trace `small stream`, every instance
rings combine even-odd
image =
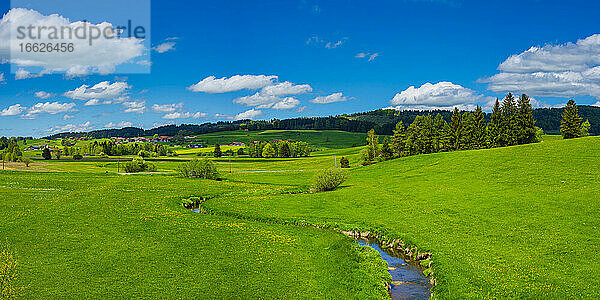
[[[378,251],[381,255],[382,259],[388,263],[388,270],[392,276],[391,291],[391,299],[429,299],[431,285],[429,279],[425,277],[422,271],[417,267],[407,263],[404,259],[390,255],[389,253],[381,249],[377,243],[364,240],[356,240],[361,245],[368,246]]]

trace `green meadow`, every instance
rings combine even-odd
[[[298,298],[367,299],[388,297],[384,284],[391,279],[378,253],[333,230],[290,225],[294,223],[328,224],[384,233],[432,253],[435,281],[432,293],[438,299],[518,298],[600,298],[600,235],[600,213],[597,208],[600,200],[600,138],[594,137],[566,140],[547,135],[541,143],[493,149],[450,152],[405,157],[368,166],[358,166],[365,134],[310,131],[233,132],[204,135],[197,138],[210,145],[263,138],[305,140],[319,150],[304,158],[257,159],[244,156],[213,158],[224,180],[220,181],[186,179],[176,175],[177,166],[205,149],[186,149],[179,157],[151,159],[159,169],[155,174],[117,175],[117,160],[35,160],[29,168],[13,162],[0,175],[0,243],[9,246],[19,262],[18,284],[24,288],[24,298],[267,298]],[[350,159],[349,179],[333,192],[308,193],[315,171],[331,167],[342,155]],[[213,214],[194,214],[180,205],[180,200],[193,196],[209,198],[201,205]]]

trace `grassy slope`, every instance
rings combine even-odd
[[[300,218],[316,222],[331,221],[368,227],[383,227],[408,241],[433,252],[439,284],[435,292],[443,298],[519,297],[532,298],[600,298],[600,239],[598,232],[600,225],[600,213],[597,208],[600,200],[600,178],[598,158],[600,154],[600,138],[583,138],[575,140],[548,140],[543,143],[497,149],[424,155],[400,159],[353,170],[350,180],[340,189],[329,193],[215,199],[206,203],[212,210],[234,212],[248,215],[287,218]],[[269,182],[268,174],[253,180]]]
[[[21,266],[19,284],[24,285],[26,298],[164,298],[321,298],[327,296],[338,298],[357,298],[386,297],[380,276],[387,274],[380,258],[342,235],[324,230],[249,222],[227,218],[191,213],[176,204],[183,197],[193,195],[212,195],[252,189],[266,190],[253,184],[190,180],[169,176],[123,176],[75,171],[70,173],[0,172],[0,243],[6,243],[15,253]]]

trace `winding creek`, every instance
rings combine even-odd
[[[387,262],[388,266],[388,271],[392,277],[392,281],[389,288],[391,299],[429,299],[431,294],[431,284],[429,279],[423,274],[423,270],[414,265],[407,262],[402,258],[402,254],[387,250],[383,250],[375,241],[354,237],[359,245],[371,247],[379,252],[383,260]],[[197,213],[204,213],[200,208],[191,208],[190,211]]]
[[[428,299],[430,296],[430,289],[431,287],[430,280],[424,276],[421,270],[415,266],[408,263],[403,259],[393,255],[381,249],[381,248],[377,243],[370,241],[357,239],[357,242],[361,245],[370,247],[378,251],[381,255],[382,259],[388,263],[388,270],[392,277],[392,280],[390,288],[390,295],[392,299]]]

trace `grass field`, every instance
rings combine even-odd
[[[237,157],[214,160],[225,179],[220,182],[179,178],[174,171],[185,157],[154,160],[162,174],[116,175],[116,161],[36,161],[28,171],[0,171],[0,242],[12,248],[21,265],[19,284],[24,285],[26,298],[144,298],[153,297],[186,298],[386,298],[383,281],[387,274],[378,255],[334,231],[237,219],[225,215],[238,215],[248,219],[303,220],[314,223],[335,223],[380,230],[433,253],[435,275],[438,283],[433,292],[440,299],[475,298],[600,298],[599,238],[600,214],[598,210],[600,139],[595,137],[564,141],[547,136],[542,143],[497,149],[443,153],[402,158],[365,167],[358,166],[360,147],[352,147],[352,142],[344,140],[307,158],[266,160]],[[315,170],[334,166],[334,156],[348,156],[352,166],[349,179],[337,191],[315,194],[290,192],[307,191]],[[203,205],[219,215],[194,214],[184,209],[177,202],[188,196],[213,197]]]

